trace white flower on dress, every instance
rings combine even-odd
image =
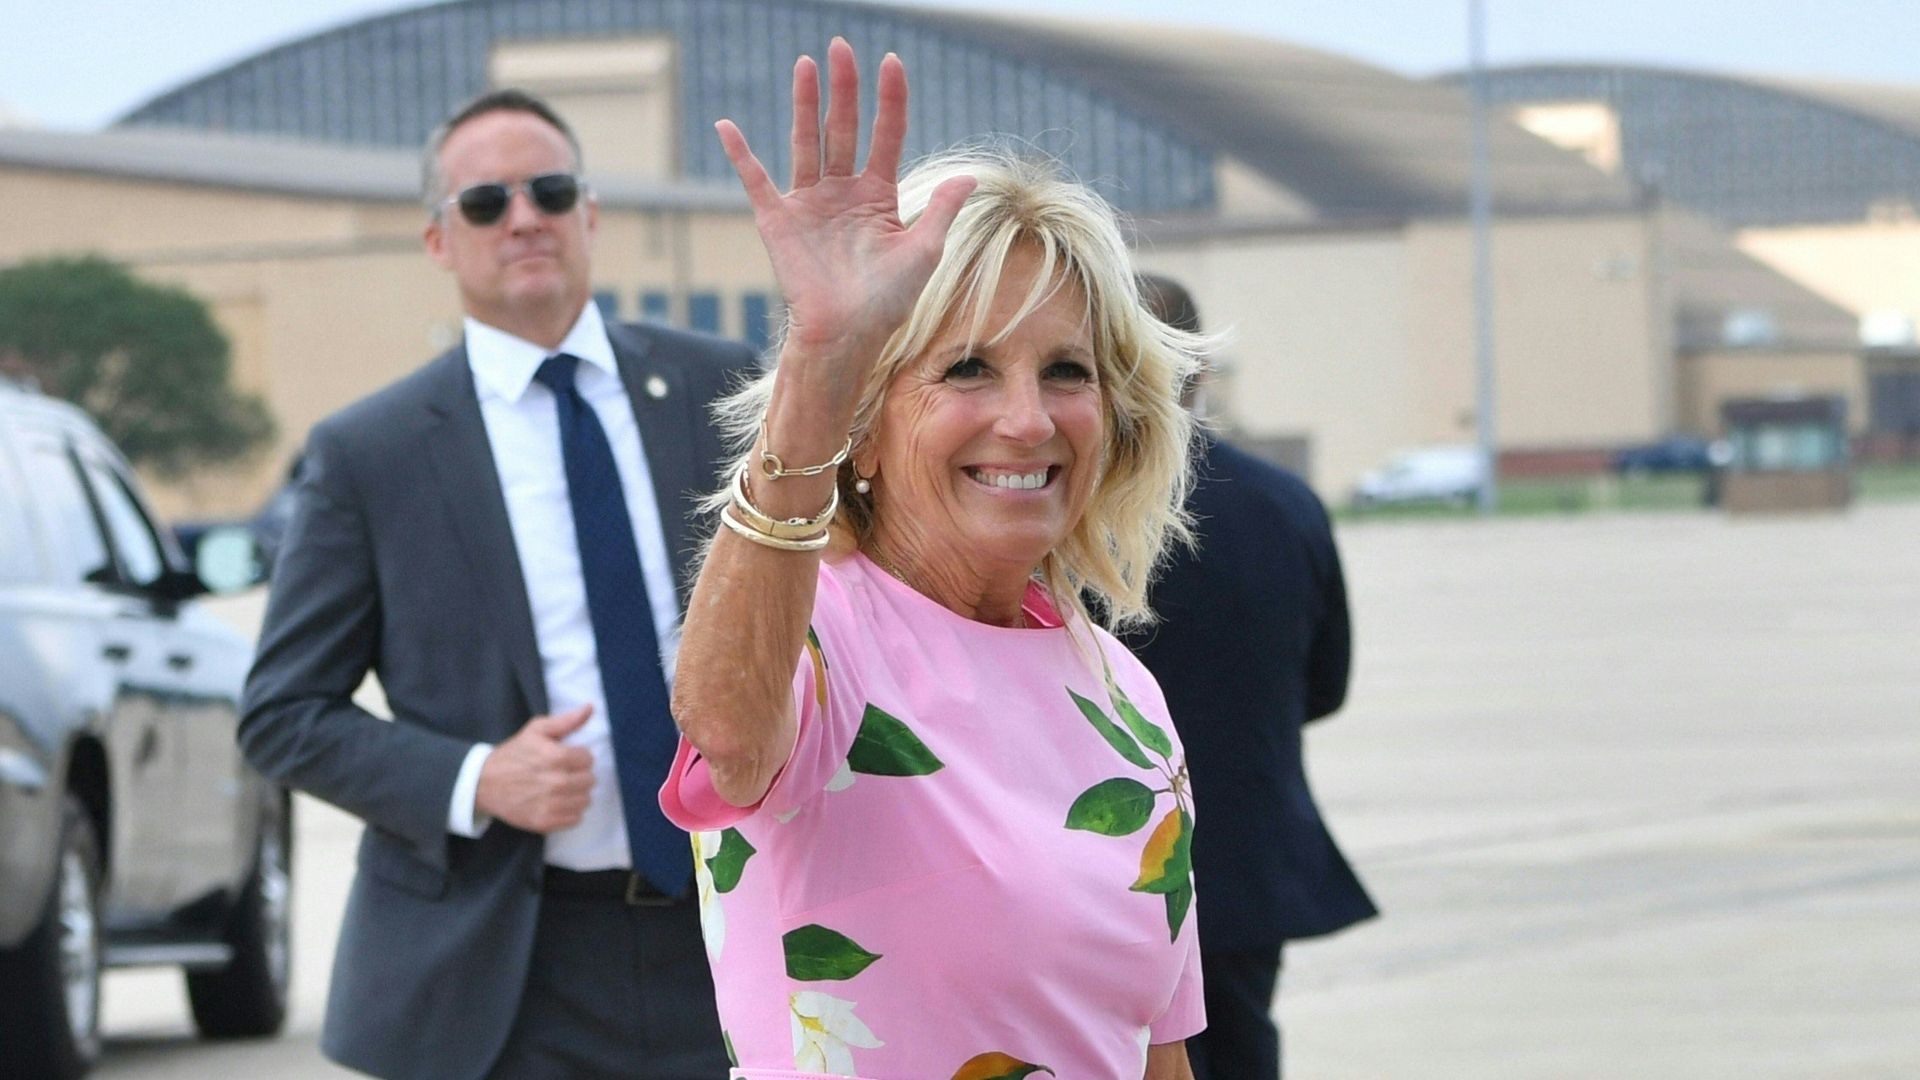
[[[1140,1069],[1144,1077],[1150,1054],[1151,1026],[1142,1026],[1137,1035],[1137,1039],[1140,1056]]]
[[[824,787],[827,792],[837,792],[845,790],[853,785],[855,776],[848,762],[843,760],[838,769],[826,783]]]
[[[796,1071],[838,1076],[857,1076],[850,1047],[873,1049],[884,1045],[854,1013],[855,1003],[813,990],[790,994],[791,1017]]]
[[[725,942],[726,926],[724,911],[715,888],[713,876],[707,860],[718,854],[722,844],[722,833],[716,829],[694,833],[694,863],[702,933],[710,959],[719,960]]]

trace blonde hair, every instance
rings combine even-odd
[[[905,175],[899,189],[901,218],[912,224],[942,181],[968,175],[978,182],[949,232],[942,257],[906,322],[890,337],[860,394],[850,434],[857,452],[872,437],[887,389],[900,371],[921,355],[956,313],[971,306],[973,341],[981,342],[1007,260],[1022,245],[1038,249],[1042,262],[1031,291],[1000,333],[1004,335],[1052,296],[1065,280],[1077,282],[1086,297],[1104,414],[1104,453],[1084,515],[1037,569],[1057,608],[1088,615],[1082,596],[1089,595],[1111,628],[1151,622],[1146,595],[1152,572],[1172,544],[1192,542],[1185,500],[1192,481],[1193,420],[1181,404],[1181,389],[1199,368],[1214,339],[1168,326],[1145,308],[1116,213],[1096,192],[1067,178],[1061,165],[996,149],[968,148],[925,158]],[[775,372],[771,371],[714,405],[720,425],[739,445],[744,466],[770,399]],[[857,491],[851,460],[838,471],[841,510],[833,526],[835,551],[850,551],[868,540],[884,507]],[[715,511],[728,500],[724,489],[707,500]]]

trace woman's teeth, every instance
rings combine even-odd
[[[991,473],[978,469],[967,469],[968,475],[975,481],[984,485],[1013,490],[1034,490],[1046,486],[1049,472],[1046,467],[1031,473]]]

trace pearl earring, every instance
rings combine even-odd
[[[856,481],[853,487],[857,493],[865,496],[871,492],[871,484],[869,478],[865,477],[861,477],[856,474]]]

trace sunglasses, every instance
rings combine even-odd
[[[466,188],[446,200],[441,206],[457,205],[463,218],[475,226],[492,226],[505,215],[515,191],[524,190],[535,206],[546,215],[557,215],[569,212],[576,206],[585,186],[578,176],[568,173],[549,173],[512,183],[497,182],[477,184]]]

